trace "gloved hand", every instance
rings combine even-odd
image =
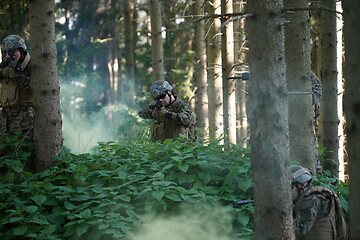
[[[152,116],[153,118],[161,121],[165,120],[166,117],[168,112],[165,108],[166,107],[163,107],[159,108],[155,108],[155,109],[152,114]]]
[[[16,74],[15,69],[12,68],[8,66],[6,67],[2,70],[2,74],[5,78],[6,77],[14,78]]]

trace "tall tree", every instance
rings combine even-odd
[[[197,126],[201,128],[203,133],[202,137],[207,136],[208,134],[208,109],[207,86],[207,80],[206,57],[206,49],[205,34],[204,21],[197,21],[195,28],[195,50],[197,58],[195,68],[195,79],[197,87],[196,96],[196,106],[197,122]],[[204,0],[195,0],[195,15],[204,15]]]
[[[360,189],[358,185],[360,181],[360,150],[359,146],[360,138],[360,80],[359,82],[360,69],[358,65],[360,61],[360,48],[359,44],[360,40],[360,19],[358,15],[360,11],[360,1],[356,0],[343,0],[344,33],[345,49],[345,61],[344,72],[346,81],[345,82],[344,106],[347,124],[346,125],[347,145],[346,147],[348,155],[349,173],[349,198],[350,239],[360,239],[360,219],[358,215],[360,211],[360,207],[359,203],[360,199]]]
[[[331,174],[338,175],[339,166],[338,151],[339,146],[338,133],[339,122],[337,105],[338,103],[337,72],[337,41],[336,14],[334,14],[336,8],[336,0],[327,0],[322,2],[325,7],[334,11],[334,12],[327,11],[323,11],[322,15],[323,17],[323,23],[327,23],[322,25],[321,42],[322,56],[321,75],[323,90],[322,100],[323,128],[323,142],[322,146],[325,147],[326,153],[326,160],[324,165],[324,169],[330,170]]]
[[[233,21],[227,21],[227,18],[223,17],[222,20],[222,29],[221,27],[222,35],[221,45],[222,47],[222,68],[223,90],[223,105],[224,127],[225,141],[236,144],[236,118],[235,91],[236,85],[235,87],[236,80],[230,78],[234,76],[234,46]],[[233,13],[233,0],[221,0],[221,11],[222,15]]]
[[[207,37],[207,53],[208,59],[207,63],[208,69],[208,88],[209,110],[209,134],[211,139],[218,138],[223,134],[223,119],[222,86],[222,80],[221,57],[221,37],[217,30],[220,29],[221,23],[220,18],[214,18],[209,21],[210,25],[209,33]],[[221,14],[221,4],[220,0],[211,0],[208,4],[208,10],[209,14]]]
[[[135,58],[134,51],[135,47],[134,36],[135,36],[133,24],[133,11],[134,7],[132,1],[133,0],[123,0],[124,8],[123,7],[124,15],[124,27],[125,49],[125,56],[126,62],[125,66],[126,78],[125,80],[126,84],[126,96],[128,96],[126,99],[126,103],[133,107],[135,106],[135,78]]]
[[[285,53],[284,20],[282,11],[283,5],[283,0],[253,0],[248,2],[248,12],[254,16],[247,20],[247,28],[249,43],[249,64],[252,75],[249,84],[249,98],[248,111],[251,131],[250,142],[252,150],[251,157],[252,164],[255,208],[254,216],[256,239],[294,239],[294,235],[292,223],[292,204],[290,188],[291,184],[290,180],[289,161],[290,156],[289,149],[288,106],[286,76]]]
[[[300,162],[304,166],[310,169],[315,173],[315,159],[317,149],[314,144],[314,113],[312,103],[312,83],[310,77],[311,70],[310,65],[310,36],[309,15],[309,11],[297,11],[287,15],[289,22],[285,28],[286,39],[285,43],[286,51],[286,74],[288,87],[289,113],[289,124],[290,150],[291,160]],[[300,0],[296,1],[288,0],[284,0],[284,8],[302,8],[304,9],[308,7],[308,0]]]
[[[248,138],[247,129],[247,114],[246,110],[247,94],[246,92],[247,82],[239,79],[236,84],[236,109],[237,129],[236,136],[238,145],[240,142],[243,148],[248,144],[244,140]],[[247,49],[245,46],[247,41],[245,40],[244,31],[244,20],[242,17],[241,19],[234,21],[234,54],[235,58],[234,60],[234,64],[236,71],[242,71],[246,70],[247,62]],[[245,0],[237,0],[234,4],[234,12],[239,13],[243,12],[245,4]]]
[[[29,7],[30,37],[32,57],[32,74],[31,78],[34,100],[35,120],[34,129],[35,151],[35,171],[40,172],[50,168],[62,150],[62,144],[63,140],[62,133],[62,122],[60,112],[60,88],[58,79],[57,64],[57,54],[55,40],[54,0],[29,0]]]
[[[150,0],[150,5],[151,27],[151,34],[152,56],[153,78],[154,81],[159,80],[163,80],[164,78],[164,66],[163,49],[162,30],[161,7],[159,0]]]

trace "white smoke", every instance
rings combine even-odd
[[[203,209],[195,211],[188,209],[184,209],[181,214],[173,216],[156,217],[156,219],[149,218],[140,230],[131,240],[209,240],[228,240],[232,239],[231,234],[232,223],[233,217],[230,213],[231,209],[222,207],[213,208],[205,210]]]

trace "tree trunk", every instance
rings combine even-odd
[[[226,23],[227,18],[222,18],[222,38],[221,42],[222,50],[222,68],[223,90],[223,106],[224,128],[225,141],[231,143],[236,144],[236,110],[235,87],[236,79],[227,79],[234,76],[234,42],[233,25],[233,21],[229,21]],[[233,13],[233,0],[221,0],[221,11],[223,15],[229,13]]]
[[[339,168],[338,150],[339,146],[338,133],[339,121],[337,107],[338,102],[337,100],[338,96],[337,81],[337,47],[336,43],[337,41],[336,16],[333,12],[323,11],[323,22],[324,22],[322,30],[322,61],[321,75],[323,90],[322,101],[323,115],[323,145],[326,151],[326,160],[324,165],[324,169],[329,170],[332,174],[337,176]],[[323,2],[324,6],[330,9],[336,10],[336,0],[327,0]]]
[[[216,18],[210,20],[211,24],[207,40],[208,44],[207,48],[208,50],[208,60],[207,64],[208,68],[208,88],[209,110],[209,133],[210,139],[219,138],[223,133],[222,90],[221,63],[221,37],[217,31],[221,24],[220,19]],[[220,0],[211,0],[209,6],[208,10],[209,14],[221,14],[221,5]]]
[[[54,0],[29,0],[29,11],[30,35],[32,58],[32,74],[31,78],[34,100],[35,120],[34,129],[35,151],[35,171],[40,172],[49,169],[53,164],[61,152],[63,139],[62,134],[62,122],[60,112],[60,88],[58,79],[57,64],[57,54],[55,40]]]
[[[343,0],[344,31],[345,49],[345,54],[346,60],[344,69],[345,79],[345,90],[344,101],[346,120],[347,148],[349,168],[349,203],[350,239],[360,239],[360,220],[359,216],[360,208],[360,189],[358,185],[360,181],[360,149],[359,147],[360,139],[360,83],[359,79],[360,73],[360,68],[358,67],[360,60],[360,34],[360,19],[358,15],[360,11],[360,1],[356,0]]]
[[[240,79],[236,83],[236,117],[237,121],[236,126],[236,140],[237,144],[241,144],[242,147],[247,147],[247,142],[246,140],[248,136],[247,115],[246,108],[247,96],[246,92],[247,82]],[[245,66],[247,65],[246,60],[247,56],[247,52],[244,46],[246,42],[244,37],[244,19],[239,19],[241,20],[234,21],[234,47],[235,65],[240,65],[235,69],[242,71],[246,70]],[[243,12],[244,8],[245,0],[237,0],[234,4],[234,12]]]
[[[254,218],[256,239],[294,239],[292,215],[292,203],[290,189],[291,184],[290,179],[289,162],[290,156],[289,149],[288,104],[286,81],[286,70],[284,46],[285,41],[284,32],[283,4],[281,0],[273,1],[253,0],[248,2],[248,12],[254,16],[247,20],[248,25],[246,28],[250,45],[249,58],[250,70],[252,74],[249,83],[249,99],[248,110],[251,131],[250,142],[252,150],[251,154],[253,183],[254,189],[255,213]]]
[[[207,81],[206,58],[206,50],[205,33],[204,22],[200,21],[196,23],[195,30],[195,50],[197,58],[195,68],[195,81],[197,86],[196,97],[196,106],[197,122],[197,126],[201,129],[200,136],[203,137],[208,135],[208,109],[207,86]],[[195,0],[195,15],[201,15],[204,13],[203,6],[203,0]]]
[[[132,16],[133,12],[133,5],[131,0],[124,0],[124,27],[125,49],[125,56],[126,62],[125,66],[126,74],[127,72],[125,81],[127,82],[126,87],[127,91],[126,92],[126,99],[125,103],[132,107],[135,107],[135,96],[136,96],[134,88],[135,88],[135,71],[134,48],[134,37],[133,20]]]
[[[285,27],[286,41],[286,62],[287,68],[286,74],[288,87],[289,111],[289,125],[290,147],[290,160],[297,161],[309,169],[314,173],[316,172],[315,167],[317,148],[314,132],[314,112],[312,104],[312,82],[310,78],[311,69],[310,64],[310,36],[309,15],[308,11],[297,11],[292,14],[286,15],[290,21]],[[300,0],[296,1],[288,0],[284,0],[285,8],[308,8],[308,0]]]
[[[151,34],[152,56],[153,78],[154,81],[159,80],[164,80],[164,68],[163,49],[162,30],[161,7],[159,0],[150,0],[150,4],[151,26]]]

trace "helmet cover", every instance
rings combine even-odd
[[[304,183],[310,181],[312,178],[311,173],[305,168],[299,165],[291,165],[290,168],[292,176],[292,183],[296,182],[300,183]]]
[[[151,93],[151,94],[155,100],[159,98],[168,90],[172,90],[173,88],[170,84],[169,82],[162,80],[158,80],[153,83],[150,89]]]
[[[24,50],[28,49],[27,48],[24,39],[17,35],[10,35],[6,37],[5,37],[2,42],[1,49],[6,52],[11,51],[16,49],[21,48]]]

